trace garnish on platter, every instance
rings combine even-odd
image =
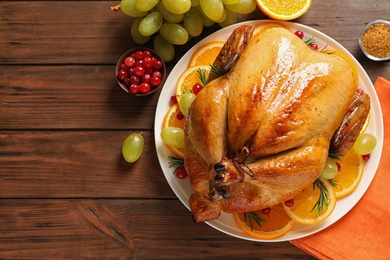
[[[359,88],[356,69],[347,57],[317,45],[314,38],[306,39],[303,32],[293,32],[278,24],[268,23],[254,28],[250,26],[239,26],[226,42],[216,59],[196,66],[204,66],[204,70],[189,68],[181,75],[197,73],[198,78],[193,77],[188,87],[183,88],[183,80],[177,82],[176,93],[181,93],[170,99],[174,106],[179,107],[186,121],[182,129],[180,144],[184,144],[184,151],[181,156],[193,191],[189,203],[194,219],[199,222],[217,219],[222,211],[233,214],[238,225],[249,235],[264,239],[270,239],[286,234],[295,223],[316,224],[326,219],[333,212],[338,198],[348,195],[358,187],[363,171],[365,161],[376,146],[376,137],[364,131],[369,123],[370,97]],[[288,219],[271,230],[268,225],[278,217],[281,208]],[[182,105],[183,96],[192,93],[191,103]],[[204,71],[210,71],[205,82],[202,75]],[[220,76],[210,76],[212,70],[217,71]],[[163,141],[170,146],[169,138],[163,137]],[[192,89],[190,84],[202,86]]]

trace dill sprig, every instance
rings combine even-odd
[[[328,207],[329,203],[328,191],[323,182],[321,179],[317,178],[313,183],[313,189],[318,188],[320,191],[320,195],[317,201],[313,207],[310,212],[311,212],[317,208],[318,214],[321,215],[324,209],[324,207]]]
[[[184,167],[184,160],[180,158],[174,156],[170,156],[168,157],[169,159],[168,164],[169,168],[174,167],[175,167],[175,170],[179,168]]]
[[[197,72],[199,78],[202,82],[203,86],[206,86],[208,82],[206,75],[206,73],[204,69],[198,69]]]
[[[315,40],[314,37],[312,37],[304,42],[308,45],[309,45],[313,43],[314,43]]]
[[[328,181],[333,187],[337,188],[338,187],[337,182],[337,181],[333,179],[329,179]]]
[[[262,225],[260,224],[266,221],[259,216],[259,215],[254,212],[246,212],[245,211],[244,216],[245,223],[249,223],[249,227],[253,230],[254,221],[255,222],[260,226]]]
[[[340,160],[340,159],[343,155],[343,154],[335,152],[329,152],[328,154],[328,158],[329,157],[333,159]]]

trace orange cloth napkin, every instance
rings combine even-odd
[[[293,244],[312,255],[320,259],[351,259],[355,260],[362,259],[390,259],[390,156],[390,82],[382,77],[378,77],[374,85],[379,98],[382,110],[384,122],[384,141],[382,155],[377,172],[371,184],[366,192],[353,209],[337,222],[322,231],[307,237],[290,241]]]

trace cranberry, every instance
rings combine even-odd
[[[139,66],[143,66],[143,60],[136,60],[134,65],[135,67]]]
[[[141,78],[134,75],[131,75],[129,79],[132,84],[139,84],[141,80],[139,79]]]
[[[154,71],[153,68],[145,68],[145,73],[148,74],[152,75]]]
[[[362,155],[362,157],[364,161],[368,161],[370,158],[370,154],[364,154],[366,155]]]
[[[152,52],[148,50],[145,50],[143,54],[144,54],[144,57],[152,57]]]
[[[269,214],[271,212],[271,208],[270,207],[266,207],[268,208],[265,208],[261,210],[263,214]]]
[[[184,119],[184,115],[180,112],[176,115],[176,118],[179,120],[183,120]]]
[[[137,94],[139,92],[140,88],[140,86],[136,84],[131,84],[129,88],[129,91],[133,94]]]
[[[144,74],[142,77],[142,81],[145,82],[151,82],[151,80],[152,78],[150,74]]]
[[[177,97],[174,95],[170,97],[170,101],[175,104],[176,102],[177,104]]]
[[[317,50],[319,49],[319,46],[315,43],[311,43],[310,46],[312,49]]]
[[[163,65],[162,62],[163,61],[161,61],[157,59],[157,60],[154,61],[154,63],[153,67],[156,71],[157,70],[161,69]]]
[[[126,71],[122,70],[121,69],[118,73],[118,77],[117,75],[118,79],[120,79],[122,81],[126,78],[128,77],[128,73]]]
[[[142,63],[145,68],[152,68],[154,64],[154,62],[151,57],[146,57],[144,58]]]
[[[142,60],[144,57],[144,52],[142,51],[138,51],[134,53],[134,56],[136,60]]]
[[[151,85],[147,82],[142,82],[139,86],[140,88],[140,92],[144,93],[144,94],[148,93],[151,89]]]
[[[360,93],[364,93],[364,90],[362,88],[358,88],[357,87],[356,92]]]
[[[294,205],[294,201],[295,200],[291,199],[289,200],[288,200],[284,202],[285,206],[290,207],[292,207]]]
[[[129,86],[131,83],[129,78],[125,78],[123,81],[123,82],[125,86]]]
[[[127,67],[131,67],[135,64],[135,60],[134,57],[130,56],[128,57],[126,57],[124,61],[124,62]]]
[[[303,39],[304,35],[305,34],[301,31],[299,30],[295,32],[295,35],[299,37],[301,39]]]
[[[162,76],[161,72],[159,71],[155,71],[152,73],[152,77],[156,77],[161,78]]]
[[[123,63],[122,65],[121,63],[120,70],[124,70],[124,71],[128,70],[128,67]]]
[[[136,67],[135,67],[134,71],[134,75],[140,77],[142,77],[145,73],[145,68],[142,66],[138,66]]]
[[[192,87],[192,91],[196,96],[203,88],[203,86],[201,84],[197,83]]]
[[[175,173],[176,177],[180,179],[185,179],[187,176],[188,175],[186,171],[183,167],[179,167],[181,168],[176,169],[174,173]]]
[[[161,79],[157,77],[151,77],[150,82],[152,86],[157,86],[161,84]]]

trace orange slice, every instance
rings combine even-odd
[[[168,111],[164,118],[162,128],[163,129],[167,127],[178,127],[184,129],[185,117],[181,114],[180,109],[178,104],[174,104]],[[183,148],[177,148],[167,145],[167,147],[173,154],[174,155],[179,158],[184,158],[185,149]]]
[[[262,239],[272,239],[281,236],[289,231],[294,225],[294,221],[288,216],[284,210],[282,205],[278,204],[270,208],[270,212],[266,215],[262,210],[254,212],[246,213],[234,213],[233,215],[235,220],[238,225],[243,231],[251,236]],[[257,214],[257,217],[261,219],[261,223],[259,224],[252,218],[253,214]]]
[[[312,0],[286,0],[282,1],[276,0],[256,0],[258,6],[261,11],[266,15],[271,18],[278,20],[290,20],[295,19],[301,16],[308,11],[309,7],[311,6]]]
[[[194,52],[189,61],[188,68],[199,65],[208,65],[213,64],[224,44],[224,42],[220,41],[213,41],[205,44],[201,46]]]
[[[337,198],[343,197],[349,194],[355,190],[360,182],[363,174],[364,168],[364,162],[362,156],[360,156],[353,150],[355,149],[350,149],[345,155],[340,158],[342,159],[337,161],[340,165],[340,169],[338,173],[333,180],[337,186],[332,186],[335,192]]]
[[[205,73],[207,79],[211,67],[208,65],[198,65],[200,66],[196,66],[189,68],[182,73],[177,82],[176,87],[176,98],[178,103],[180,103],[180,99],[183,94],[187,92],[192,92],[192,90],[193,86],[197,83],[201,84],[203,86],[201,79],[200,79],[198,74],[198,70],[203,70]]]
[[[328,204],[326,205],[324,204],[322,208],[322,212],[320,215],[318,210],[314,207],[320,197],[320,189],[316,187],[314,189],[314,185],[310,185],[306,188],[300,193],[293,198],[294,204],[290,207],[286,206],[283,202],[284,209],[289,216],[295,221],[302,224],[314,224],[319,223],[326,219],[333,211],[336,205],[336,196],[334,191],[330,184],[325,180],[320,180],[324,187],[327,191],[328,199]]]

